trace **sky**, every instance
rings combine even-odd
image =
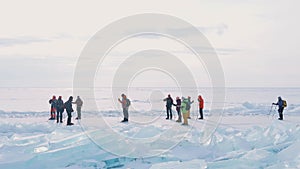
[[[206,1],[200,0],[182,1],[164,0],[142,1],[138,0],[132,1],[60,1],[56,0],[46,1],[37,1],[31,0],[23,1],[9,0],[2,0],[0,7],[0,18],[1,22],[0,33],[0,87],[42,87],[72,87],[75,67],[82,50],[95,33],[107,25],[124,17],[144,13],[157,13],[171,15],[187,21],[199,29],[215,49],[222,66],[227,87],[300,87],[299,71],[300,52],[298,46],[300,39],[299,7],[300,1],[294,0],[279,0],[275,1],[269,0],[264,1],[256,0],[251,1],[227,0]],[[177,54],[188,55],[184,48],[168,39],[162,38],[141,37],[124,42],[111,53],[111,58],[104,67],[107,72],[107,77],[114,76],[108,72],[121,64],[114,62],[124,59],[128,55],[147,48],[157,48],[172,51],[176,46]],[[203,77],[195,77],[202,85],[209,85],[209,77],[200,64],[199,68],[203,73]]]

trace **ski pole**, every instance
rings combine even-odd
[[[273,108],[273,104],[272,104],[268,115],[272,115],[271,114]]]

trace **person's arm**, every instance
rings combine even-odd
[[[78,100],[74,101],[76,102],[72,102],[72,104],[77,104],[78,102]]]
[[[122,105],[123,103],[119,97],[118,100]]]

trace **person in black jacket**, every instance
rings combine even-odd
[[[74,111],[72,107],[72,104],[73,98],[74,97],[70,96],[67,102],[64,103],[65,108],[67,113],[68,118],[67,119],[67,125],[73,125],[75,124],[71,123],[72,113]]]
[[[57,101],[57,118],[56,116],[57,120],[57,123],[63,123],[62,119],[62,115],[64,111],[64,103],[62,99],[62,95],[61,97],[60,95]]]
[[[166,101],[166,106],[167,114],[167,118],[165,119],[169,119],[172,120],[172,111],[173,99],[172,99],[170,94],[169,93],[168,97],[163,100],[164,101]]]

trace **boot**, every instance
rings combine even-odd
[[[283,114],[279,114],[279,116],[278,120],[283,120]]]
[[[128,122],[128,120],[129,119],[125,118],[120,122]]]

